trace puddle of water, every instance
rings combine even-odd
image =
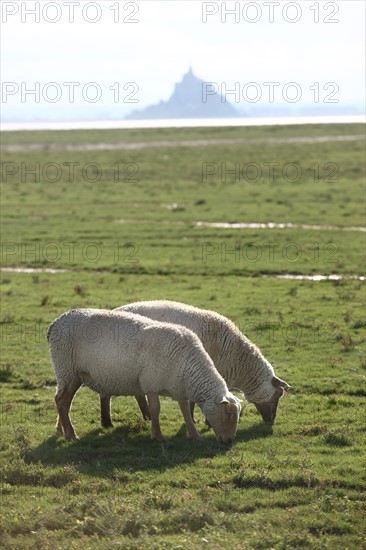
[[[210,227],[228,229],[298,229],[321,230],[355,231],[360,232],[366,232],[366,227],[358,226],[340,226],[326,225],[304,224],[282,223],[269,222],[267,223],[244,223],[240,222],[236,223],[220,222],[202,222],[200,221],[195,223],[196,227]]]
[[[278,275],[274,274],[269,275],[262,275],[262,277],[267,278],[272,278],[290,280],[297,280],[320,281],[336,281],[353,280],[366,281],[366,276],[348,275],[337,275],[339,274],[323,275],[318,274],[316,275],[311,275],[289,274],[280,274]]]
[[[323,275],[319,274],[313,275],[289,274],[261,274],[260,278],[268,278],[288,280],[297,280],[320,281],[336,281],[351,280],[366,281],[366,276],[350,275],[341,275],[337,274]],[[4,267],[0,269],[1,272],[20,273],[51,273],[53,274],[70,272],[70,270],[63,269],[41,268],[33,268],[11,267]],[[110,273],[106,269],[105,273]]]
[[[34,268],[12,267],[2,267],[0,270],[1,272],[20,273],[50,273],[54,274],[57,273],[65,273],[71,271],[69,270],[64,269],[42,268]]]
[[[1,131],[40,130],[74,130],[87,129],[91,130],[110,129],[173,128],[212,127],[271,126],[319,124],[349,124],[354,123],[363,124],[365,120],[363,115],[316,115],[312,116],[289,116],[255,117],[213,118],[156,119],[142,120],[110,120],[72,121],[54,122],[50,121],[36,122],[3,122],[1,125]]]

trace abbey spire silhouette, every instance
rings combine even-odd
[[[206,95],[205,91],[208,83],[196,77],[190,67],[188,71],[183,77],[182,81],[175,84],[174,92],[167,101],[161,101],[157,104],[149,106],[142,110],[135,110],[125,118],[131,120],[142,119],[163,119],[186,118],[208,118],[235,117],[240,116],[235,107],[222,97],[219,93]],[[207,89],[213,90],[212,86]]]

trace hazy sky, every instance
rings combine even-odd
[[[81,83],[75,89],[75,103],[90,106],[80,92],[88,82],[97,82],[103,95],[98,104],[112,104],[116,98],[117,86],[109,90],[116,82],[119,86],[118,102],[122,108],[131,110],[169,97],[174,87],[191,64],[195,74],[206,81],[216,82],[223,90],[233,88],[236,82],[244,99],[255,94],[256,88],[244,88],[251,81],[260,86],[263,100],[269,98],[269,87],[262,86],[264,82],[276,82],[273,99],[281,101],[283,86],[294,81],[301,89],[303,101],[313,101],[317,93],[321,102],[329,93],[341,103],[361,101],[365,94],[365,3],[361,1],[342,0],[335,2],[313,1],[202,2],[195,0],[149,0],[132,2],[99,0],[99,2],[79,1],[1,1],[1,48],[2,102],[3,114],[10,107],[21,103],[21,88],[35,88],[37,81],[41,89],[40,104],[56,110],[62,104],[61,100],[52,104],[42,97],[42,90],[49,99],[61,91],[64,106],[69,102],[70,87],[65,86],[64,81]],[[31,112],[35,99],[28,95],[23,98],[22,109]],[[87,98],[93,99],[98,90],[92,86],[86,89]],[[136,104],[122,104],[133,91]],[[38,9],[40,22],[35,22],[35,16],[26,10]],[[123,91],[123,86],[130,82],[137,83]],[[295,94],[297,89],[293,88],[284,93]],[[49,82],[55,82],[57,87],[46,87]],[[236,14],[224,13],[236,9]],[[325,89],[326,83],[336,83]],[[235,96],[226,96],[233,101]]]

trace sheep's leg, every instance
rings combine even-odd
[[[190,404],[193,402],[185,401],[179,401],[179,405],[181,409],[187,428],[188,432],[188,435],[190,439],[201,439],[200,435],[197,431],[194,425],[194,422],[191,415]]]
[[[78,382],[73,386],[66,387],[61,393],[57,392],[55,397],[55,401],[58,412],[58,416],[57,427],[58,431],[62,426],[62,430],[66,439],[77,439],[77,437],[69,416],[69,413],[74,395],[81,385],[82,384]]]
[[[165,439],[161,432],[159,420],[160,408],[160,402],[158,393],[148,392],[147,396],[151,417],[151,425],[152,429],[151,438],[161,442],[165,441]]]
[[[189,403],[189,408],[191,417],[193,422],[195,423],[194,414],[195,402],[191,401]]]
[[[101,425],[105,428],[109,428],[113,427],[113,424],[111,418],[111,397],[109,396],[104,396],[100,395],[101,420]]]
[[[62,435],[63,435],[63,430],[60,418],[60,415],[57,416],[56,426],[56,430]]]
[[[136,399],[144,419],[145,420],[151,420],[151,416],[148,403],[145,395],[141,396],[136,396]]]
[[[197,423],[196,422],[194,418],[194,415],[195,403],[192,401],[189,402],[190,413],[193,423]],[[206,418],[205,423],[210,429],[212,427]]]

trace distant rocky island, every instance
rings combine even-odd
[[[206,88],[202,86],[206,83],[194,75],[191,67],[183,77],[182,81],[176,84],[173,94],[168,101],[161,101],[157,104],[151,105],[140,111],[134,111],[124,118],[127,120],[157,119],[192,118],[225,118],[242,116],[228,101],[224,101],[220,94],[208,95],[206,103],[203,101],[202,92]]]

